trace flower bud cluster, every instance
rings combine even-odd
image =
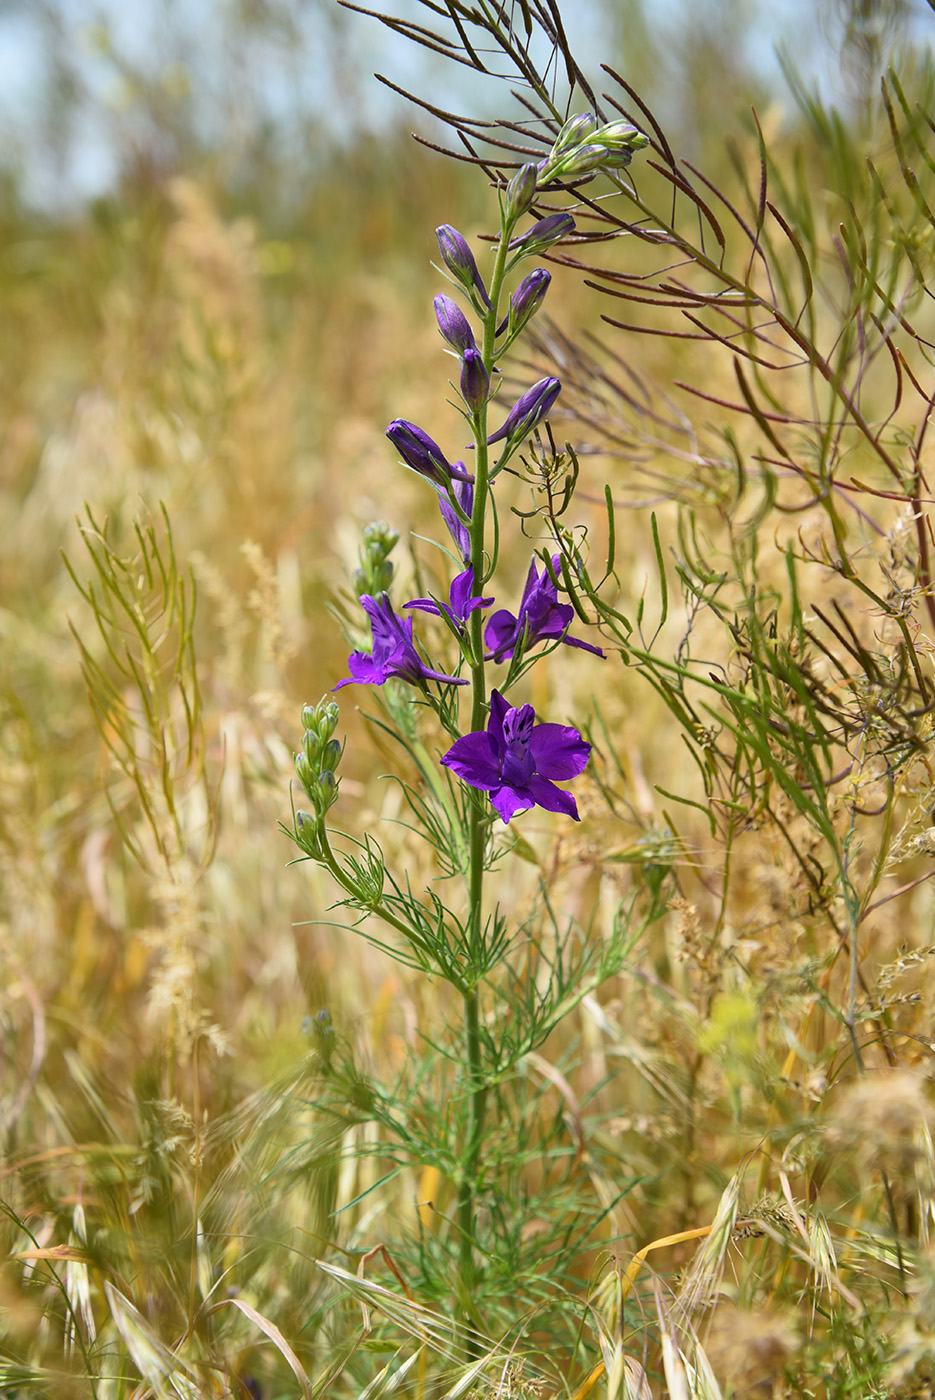
[[[295,756],[295,767],[300,782],[314,809],[312,814],[301,812],[297,814],[297,832],[303,845],[302,836],[314,842],[314,835],[328,810],[338,798],[339,782],[336,772],[343,753],[343,744],[333,737],[339,716],[339,708],[335,700],[325,697],[315,706],[307,705],[302,709],[303,737],[302,752]]]
[[[549,155],[537,168],[537,179],[539,187],[556,180],[573,180],[588,176],[600,169],[620,169],[629,165],[634,152],[649,145],[648,138],[629,122],[621,120],[601,125],[593,115],[586,113],[571,117],[561,129]]]
[[[358,599],[364,595],[377,596],[389,590],[395,567],[387,558],[399,539],[399,534],[386,523],[377,521],[367,524],[362,533],[360,552],[361,567],[355,570],[352,577],[352,583]]]
[[[461,395],[469,411],[476,415],[483,409],[490,396],[490,375],[467,318],[454,301],[443,293],[434,299],[436,319],[443,338],[461,358],[462,366],[460,380]],[[449,225],[441,225],[436,232],[440,252],[446,264],[469,293],[476,309],[483,313],[491,304],[474,259],[464,237]]]

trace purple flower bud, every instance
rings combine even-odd
[[[475,348],[475,338],[467,318],[455,302],[444,294],[440,294],[434,298],[435,313],[441,335],[446,342],[462,356],[466,350]]]
[[[479,412],[488,399],[490,391],[490,380],[481,352],[474,348],[468,348],[464,353],[460,384],[462,396],[472,412]]]
[[[540,308],[550,285],[551,275],[546,269],[538,268],[526,276],[513,293],[511,297],[509,315],[496,330],[499,336],[509,324],[512,334],[518,332]]]
[[[469,564],[471,556],[471,541],[469,528],[462,522],[451,503],[444,494],[439,494],[440,511],[463,561]],[[473,486],[465,482],[455,482],[452,488],[453,496],[464,515],[470,520],[473,509],[474,492]]]
[[[529,433],[547,416],[561,389],[561,382],[555,377],[546,377],[539,381],[524,393],[516,403],[501,428],[488,439],[488,445],[504,439],[508,442],[523,438]]]
[[[441,450],[431,437],[415,425],[404,420],[395,420],[386,428],[386,435],[394,445],[407,466],[431,481],[437,486],[443,487],[452,474],[452,469]]]
[[[515,220],[528,210],[535,196],[538,177],[538,166],[534,161],[523,166],[512,178],[507,186],[505,198],[505,211],[508,219]]]
[[[508,246],[512,249],[521,250],[524,255],[545,250],[561,238],[575,231],[575,221],[569,214],[555,214],[540,220],[524,233],[514,238]]]
[[[492,305],[478,270],[474,257],[463,235],[449,225],[441,225],[435,231],[442,260],[458,281],[469,291],[475,290],[488,308]]]

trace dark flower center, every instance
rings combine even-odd
[[[501,763],[501,777],[504,784],[513,787],[525,787],[535,772],[535,764],[529,748],[535,717],[532,705],[527,704],[508,712],[503,721],[503,732],[505,748]]]

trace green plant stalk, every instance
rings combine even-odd
[[[476,983],[463,992],[463,1006],[469,1112],[467,1143],[458,1189],[459,1269],[462,1313],[470,1311],[475,1279],[474,1247],[475,1233],[475,1209],[480,1151],[483,1134],[486,1094],[481,1051],[479,991]],[[469,943],[472,955],[480,954],[483,938],[483,888],[488,818],[483,794],[472,792],[469,804],[468,871]],[[487,404],[471,416],[475,443],[475,484],[470,532],[474,590],[481,593],[485,574],[485,519],[490,467],[487,439]],[[505,274],[508,246],[515,222],[504,215],[489,292],[492,307],[485,317],[482,357],[489,374],[493,368],[500,297]],[[470,619],[473,662],[471,669],[471,733],[485,728],[487,693],[481,615],[476,609]]]

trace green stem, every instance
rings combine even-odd
[[[476,984],[463,993],[469,1128],[458,1191],[459,1265],[462,1316],[478,1317],[474,1303],[476,1273],[474,1260],[475,1226],[475,1202],[478,1186],[480,1149],[483,1135],[486,1093],[481,1052],[479,991]],[[472,956],[479,962],[484,939],[483,890],[488,814],[486,794],[472,790],[469,801],[468,876],[469,942]],[[475,441],[475,483],[470,533],[474,588],[479,594],[485,581],[485,526],[490,467],[486,405],[473,415],[472,425]],[[503,219],[489,292],[492,308],[485,317],[482,356],[488,372],[493,369],[500,300],[513,224]],[[470,618],[472,651],[475,661],[471,669],[471,733],[486,728],[487,693],[481,613],[475,609]]]

